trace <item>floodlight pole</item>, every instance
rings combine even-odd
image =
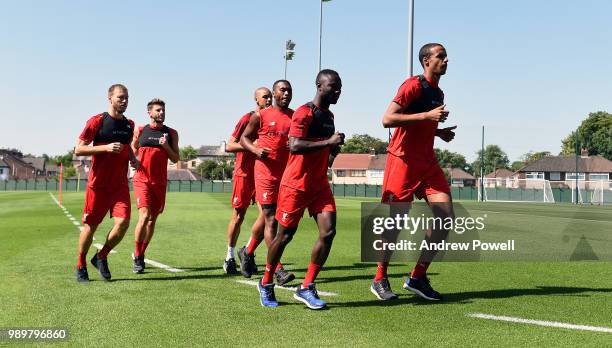
[[[318,51],[318,68],[317,72],[321,72],[321,65],[322,45],[322,27],[323,7],[323,0],[320,0],[320,7],[319,26],[319,30]]]
[[[482,127],[481,146],[480,167],[480,193],[481,201],[484,201],[484,149],[484,124]]]
[[[579,193],[578,188],[578,166],[579,158],[578,160],[579,151],[578,132],[578,128],[575,133],[575,200],[574,204],[579,204],[578,193]]]

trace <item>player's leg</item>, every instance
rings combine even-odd
[[[447,218],[454,219],[454,212],[450,193],[450,189],[442,171],[437,164],[432,169],[428,176],[424,181],[424,194],[427,202],[435,218],[445,222]],[[423,298],[430,300],[441,300],[442,296],[432,288],[426,273],[437,252],[436,250],[423,250],[415,266],[412,270],[404,286],[405,289],[410,290]],[[435,224],[426,231],[425,241],[428,243],[438,243],[446,239],[449,231],[443,228],[443,224]]]
[[[231,275],[237,274],[238,272],[234,254],[235,247],[240,233],[241,227],[245,217],[247,207],[238,207],[233,209],[232,215],[228,224],[227,231],[227,237],[228,243],[226,256],[224,261],[223,268],[226,274]]]
[[[262,306],[269,307],[277,307],[278,303],[276,300],[274,292],[274,277],[275,271],[279,263],[285,248],[288,245],[296,231],[298,227],[293,227],[287,228],[279,224],[278,230],[274,238],[268,248],[267,261],[265,269],[264,276],[258,284],[258,288],[260,296],[260,302]]]
[[[240,262],[241,273],[246,276],[254,274],[257,272],[257,268],[255,260],[255,251],[264,238],[265,218],[263,211],[260,204],[257,204],[258,210],[258,215],[251,229],[251,234],[245,246],[244,246],[238,251],[238,255]]]
[[[91,261],[98,270],[101,276],[106,280],[111,280],[111,275],[107,261],[107,257],[111,250],[117,246],[123,238],[129,227],[131,210],[131,204],[128,187],[126,186],[114,192],[109,192],[112,204],[111,213],[114,219],[114,223],[109,233],[107,234],[105,243],[103,247],[99,252],[95,254]]]
[[[386,203],[390,205],[389,208],[390,217],[398,213],[405,213],[397,203],[408,203],[412,202],[414,189],[419,183],[413,180],[415,168],[409,166],[407,162],[403,159],[392,155],[388,155],[384,173],[381,203]],[[392,300],[398,297],[391,289],[387,274],[388,267],[393,251],[381,251],[380,259],[377,265],[377,270],[369,290],[379,299],[384,300]],[[381,237],[384,242],[395,242],[399,234],[399,231],[393,230],[386,230]]]
[[[78,257],[77,264],[76,277],[78,282],[85,282],[89,281],[86,258],[89,249],[93,241],[94,234],[109,209],[109,198],[102,192],[94,190],[87,186],[82,219],[83,226],[79,238]]]
[[[309,309],[321,309],[326,306],[326,302],[320,299],[314,283],[322,267],[325,263],[329,255],[336,232],[336,212],[326,211],[315,214],[314,218],[319,231],[318,237],[312,250],[310,263],[302,285],[296,292],[294,298],[306,304]]]
[[[86,258],[87,253],[93,241],[93,236],[98,226],[99,225],[91,225],[84,223],[79,237],[78,258],[77,264],[76,277],[78,282],[85,282],[89,281],[89,278],[86,266],[87,265]]]
[[[146,241],[148,225],[151,218],[151,211],[149,206],[143,206],[138,208],[139,216],[138,221],[135,228],[135,247],[133,255],[133,272],[139,274],[144,273],[144,246],[147,241]]]

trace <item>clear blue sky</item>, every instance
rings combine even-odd
[[[182,145],[216,144],[228,137],[238,117],[252,109],[252,90],[282,77],[284,40],[291,39],[297,43],[295,60],[289,63],[288,78],[294,86],[293,108],[312,99],[317,68],[318,1],[105,1],[4,1],[0,15],[0,92],[3,108],[0,147],[13,147],[35,154],[61,154],[71,148],[89,116],[107,109],[106,88],[116,81],[128,85],[131,100],[126,114],[138,124],[147,123],[146,102],[156,96],[167,101],[167,124],[178,129]],[[438,140],[436,146],[460,152],[472,161],[480,144],[480,126],[486,126],[486,144],[499,144],[513,161],[529,150],[559,152],[561,140],[591,111],[612,111],[612,27],[609,23],[612,1],[435,1],[415,0],[415,51],[425,42],[443,42],[449,55],[449,68],[441,83],[451,115],[446,124],[459,126],[455,140],[447,145]],[[363,132],[386,139],[387,131],[381,127],[381,116],[407,73],[407,1],[334,0],[324,4],[323,66],[338,70],[343,80],[343,94],[335,108],[337,128],[349,135]],[[422,71],[415,58],[415,73]]]

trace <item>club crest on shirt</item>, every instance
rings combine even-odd
[[[275,126],[276,124],[276,122],[275,121],[271,121],[269,124],[269,126]]]

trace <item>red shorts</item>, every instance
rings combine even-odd
[[[409,160],[389,154],[388,154],[384,174],[382,193],[382,202],[413,202],[413,195],[416,195],[418,199],[422,199],[429,195],[441,193],[446,193],[450,195],[450,189],[446,178],[436,159],[429,161],[423,161]]]
[[[85,203],[83,211],[82,223],[90,225],[99,225],[103,220],[106,214],[109,212],[111,217],[126,218],[130,218],[131,214],[131,204],[129,191],[129,187],[127,185],[114,189],[98,188],[98,189],[87,186],[86,191]]]
[[[233,181],[232,204],[233,209],[246,209],[250,205],[253,200],[255,196],[255,184],[253,176],[246,177],[240,176],[234,176]]]
[[[322,212],[336,212],[335,200],[329,185],[325,185],[317,191],[302,191],[283,185],[281,185],[279,193],[279,199],[276,214],[276,220],[285,227],[297,227],[299,222],[303,215],[305,209],[308,208],[310,217]]]
[[[166,185],[156,185],[148,183],[136,181],[133,181],[133,185],[134,195],[136,199],[136,203],[137,208],[148,207],[152,216],[157,216],[163,212],[165,205],[166,189],[167,189]]]
[[[261,205],[270,204],[277,204],[278,193],[282,176],[286,163],[282,163],[274,160],[264,160],[257,159],[254,166],[255,180],[256,201]]]

